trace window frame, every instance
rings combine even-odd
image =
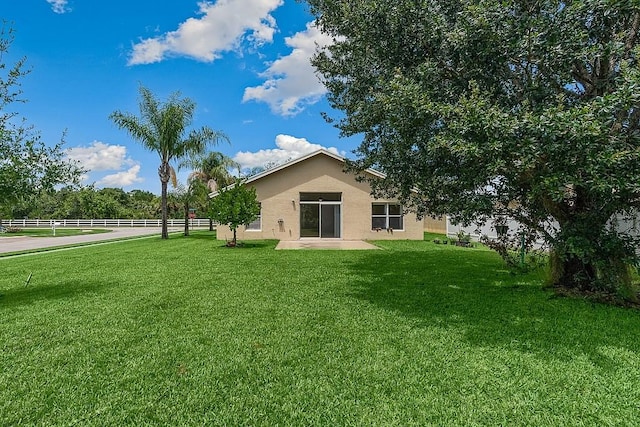
[[[401,204],[397,202],[372,202],[371,207],[371,230],[376,230],[379,228],[373,226],[374,219],[379,218],[377,219],[384,218],[384,227],[380,227],[380,229],[387,230],[393,229],[393,231],[405,231],[404,224],[404,212]],[[389,228],[390,220],[395,218],[399,219],[402,227],[400,228]],[[374,214],[374,206],[384,206],[384,214]],[[390,214],[390,206],[397,206],[399,210],[399,214]]]

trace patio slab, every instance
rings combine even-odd
[[[340,250],[377,250],[381,248],[367,242],[360,240],[306,240],[284,241],[281,240],[275,249],[279,250],[317,249]]]

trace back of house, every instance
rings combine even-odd
[[[248,178],[246,185],[255,188],[261,207],[260,217],[252,223],[238,228],[238,240],[267,239],[289,240],[312,239],[374,240],[393,239],[423,240],[424,223],[412,213],[406,212],[396,199],[376,199],[372,197],[370,185],[366,182],[357,182],[355,175],[344,172],[345,158],[325,150],[320,150]],[[217,234],[219,240],[231,240],[232,233],[227,226],[219,226]],[[368,174],[380,179],[385,176],[369,169]]]

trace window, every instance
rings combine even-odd
[[[403,230],[403,218],[401,204],[387,203],[372,203],[372,230],[383,229]]]
[[[261,219],[262,213],[260,209],[260,213],[256,219],[250,223],[245,225],[245,230],[248,231],[261,231]]]

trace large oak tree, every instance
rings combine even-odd
[[[364,135],[356,168],[376,167],[388,175],[384,181],[372,182],[375,193],[399,192],[404,202],[421,214],[451,214],[454,219],[467,223],[501,215],[517,219],[528,233],[543,236],[552,249],[552,284],[580,292],[598,291],[633,299],[636,295],[628,276],[628,267],[637,261],[635,237],[617,231],[614,219],[636,213],[640,203],[640,92],[639,47],[640,7],[636,1],[604,0],[563,1],[357,0],[308,0],[321,30],[334,36],[335,43],[319,52],[312,61],[329,91],[330,104],[345,114],[335,122],[344,135]]]

